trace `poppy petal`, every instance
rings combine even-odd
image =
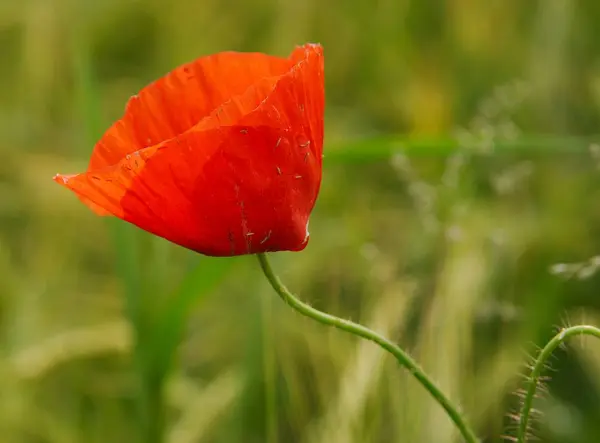
[[[183,134],[148,155],[143,150],[133,154],[115,166],[66,178],[59,176],[57,181],[75,192],[94,209],[98,206],[116,216],[158,236],[207,255],[226,256],[273,250],[300,250],[306,244],[308,216],[318,193],[318,186],[309,162],[299,161],[287,132],[265,126],[248,128],[238,126]]]
[[[89,170],[102,168],[118,163],[125,155],[170,139],[188,130],[221,105],[230,99],[245,92],[248,88],[262,79],[281,75],[289,70],[292,62],[286,58],[281,58],[258,53],[223,52],[218,54],[200,58],[176,69],[142,89],[139,94],[131,98],[127,104],[124,116],[109,129],[95,146],[89,165]]]
[[[297,61],[293,69],[286,75],[279,78],[272,93],[263,100],[255,111],[247,114],[239,120],[237,124],[252,125],[274,125],[279,127],[293,129],[298,132],[298,146],[310,152],[321,166],[322,162],[322,151],[324,135],[324,69],[322,46],[309,44],[296,49],[290,59]]]

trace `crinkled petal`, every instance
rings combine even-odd
[[[201,58],[178,68],[142,89],[139,94],[129,99],[124,116],[109,129],[95,146],[89,165],[89,170],[97,169],[117,164],[125,155],[147,147],[155,145],[174,137],[190,129],[216,109],[229,100],[243,93],[253,85],[265,78],[280,76],[289,70],[292,62],[288,59],[257,53],[225,52]]]
[[[98,206],[114,215],[143,229],[185,247],[207,255],[226,256],[277,250],[300,250],[306,246],[308,218],[317,196],[321,174],[315,173],[314,160],[309,157],[305,159],[297,149],[293,133],[265,126],[255,127],[234,127],[189,132],[148,153],[142,150],[112,167],[68,177],[57,176],[57,181],[75,192],[94,209]]]

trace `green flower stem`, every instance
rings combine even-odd
[[[527,390],[521,409],[517,439],[517,443],[525,443],[527,438],[527,431],[533,402],[542,372],[545,367],[547,361],[555,349],[563,343],[569,338],[576,335],[589,335],[600,338],[600,329],[593,326],[585,325],[579,325],[564,329],[553,337],[538,355],[529,378]]]
[[[334,327],[373,342],[393,355],[401,365],[405,367],[421,384],[445,410],[460,431],[466,443],[478,443],[479,440],[457,409],[428,376],[420,366],[404,351],[391,341],[371,330],[359,324],[324,313],[302,302],[288,290],[274,272],[266,255],[258,253],[258,258],[262,269],[267,279],[282,300],[298,312],[323,324]]]

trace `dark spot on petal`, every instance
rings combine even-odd
[[[271,236],[272,232],[270,229],[267,234],[260,242],[261,245],[265,243],[267,241],[268,241]]]
[[[228,239],[230,247],[230,254],[231,256],[235,255],[235,243],[233,233],[230,231],[228,231]]]

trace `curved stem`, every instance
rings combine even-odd
[[[542,350],[539,354],[536,360],[529,378],[528,385],[521,409],[517,439],[517,443],[525,443],[527,434],[529,420],[534,399],[540,377],[548,359],[556,348],[566,341],[570,337],[576,335],[591,335],[600,338],[600,329],[593,326],[585,325],[579,325],[564,329],[553,337]]]
[[[473,431],[466,422],[458,410],[427,375],[421,367],[408,354],[395,344],[386,338],[367,328],[354,322],[336,317],[320,311],[299,300],[289,291],[275,274],[265,254],[257,254],[263,272],[270,283],[282,300],[298,312],[325,325],[331,326],[349,333],[371,341],[390,353],[396,358],[398,362],[408,370],[445,410],[460,432],[467,443],[479,443],[478,439]]]

